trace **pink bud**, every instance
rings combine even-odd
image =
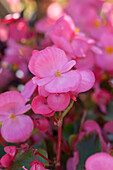
[[[3,167],[7,167],[11,165],[10,164],[12,163],[12,156],[8,155],[10,154],[5,154],[1,159],[1,164]]]
[[[16,155],[17,151],[16,146],[8,146],[4,147],[5,152],[8,154],[13,157]]]
[[[42,118],[38,120],[38,127],[37,127],[40,132],[46,132],[47,131],[49,127],[49,123],[47,119],[46,118]]]

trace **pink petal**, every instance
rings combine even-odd
[[[59,48],[63,50],[68,53],[73,53],[72,47],[70,42],[68,42],[70,41],[65,38],[54,34],[51,34],[51,38],[54,44]]]
[[[113,135],[113,121],[109,121],[111,122],[107,122],[104,126],[104,130],[109,133],[112,133]]]
[[[32,80],[31,80],[27,82],[24,87],[22,91],[21,90],[21,94],[25,97],[26,101],[26,102],[30,100],[30,96],[31,97],[33,93],[36,88],[36,86],[33,82]]]
[[[75,39],[72,41],[72,45],[74,53],[77,57],[85,57],[86,55],[86,53],[89,47],[86,41],[84,41],[79,39]]]
[[[17,151],[16,146],[6,146],[5,148],[4,146],[4,151],[13,157],[16,155]]]
[[[33,123],[32,119],[28,116],[24,115],[19,115],[21,116],[17,116],[13,119],[6,120],[3,124],[1,130],[2,137],[8,142],[15,143],[23,142],[27,140],[30,136],[33,130]]]
[[[35,83],[40,86],[42,86],[48,83],[52,80],[53,80],[54,76],[50,76],[45,78],[40,79],[36,79],[38,80],[34,79],[36,80]],[[34,76],[34,78],[35,78],[35,77]]]
[[[65,64],[61,70],[61,74],[62,73],[69,71],[76,63],[76,61],[74,60],[69,61],[66,65]]]
[[[25,99],[19,92],[15,91],[10,91],[0,94],[0,107],[4,106],[4,108],[6,104],[7,105],[13,103],[15,105],[17,106],[15,107],[19,107],[18,108],[25,104],[26,100],[25,102]]]
[[[93,87],[95,80],[95,78],[93,72],[89,70],[84,70],[80,69],[82,70],[78,69],[77,69],[79,72],[82,78],[81,82],[78,88],[77,90],[76,88],[76,92],[78,93],[82,92],[87,91]]]
[[[49,108],[48,104],[47,103],[45,98],[41,96],[38,96],[34,98],[31,105],[34,112],[34,113],[39,114],[43,114],[41,115],[45,114],[44,115],[51,113],[53,110]]]
[[[77,62],[75,67],[79,69],[89,69],[93,67],[95,63],[95,57],[93,53],[89,52],[88,52],[86,57],[77,58],[77,61],[75,62]]]
[[[37,76],[42,78],[52,76],[50,75],[54,75],[54,74],[57,70],[61,70],[62,66],[66,64],[68,61],[67,57],[64,52],[64,51],[61,50],[55,47],[47,47],[47,48],[39,52],[38,50],[36,53],[36,51],[33,53],[31,58],[29,62],[29,68],[31,72],[35,75],[37,75]]]
[[[107,169],[112,170],[113,170],[113,157],[111,156],[107,153],[101,152],[102,153],[97,153],[91,156],[87,159],[85,164],[86,170],[109,170]]]
[[[38,92],[40,96],[46,97],[50,94],[45,90],[45,86],[39,86],[38,88]]]
[[[70,95],[68,94],[50,94],[47,99],[47,102],[50,108],[55,111],[62,111],[63,110],[69,105],[70,101]]]
[[[49,83],[46,85],[45,86],[45,90],[46,90],[51,93],[61,93],[75,90],[77,89],[80,83],[81,77],[78,71],[74,70],[73,70],[71,71],[70,71],[66,73],[62,74],[58,77],[55,77],[54,80],[53,80]]]
[[[30,104],[26,104],[28,105],[25,105],[19,109],[16,113],[16,115],[24,114],[25,113],[29,110],[31,109],[31,105]]]

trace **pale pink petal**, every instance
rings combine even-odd
[[[70,95],[66,93],[67,94],[50,94],[47,99],[47,102],[50,108],[55,111],[62,111],[63,110],[69,105],[70,101]]]
[[[15,143],[23,142],[27,140],[30,136],[33,130],[33,122],[29,116],[23,115],[19,115],[21,116],[17,116],[13,119],[6,120],[3,124],[1,130],[1,134],[4,139],[8,142]]]
[[[39,114],[43,114],[41,115],[45,114],[43,115],[51,113],[53,110],[49,108],[48,104],[47,103],[45,98],[41,96],[38,96],[34,98],[31,105],[34,112],[34,113]]]
[[[95,64],[95,57],[93,53],[89,52],[88,52],[86,57],[77,58],[76,60],[76,64],[75,67],[79,69],[91,69]]]
[[[7,105],[11,103],[14,103],[12,104],[16,105],[17,108],[18,106],[18,108],[25,104],[26,100],[25,102],[25,99],[19,92],[15,91],[10,91],[0,94],[0,107],[4,106],[4,108],[6,104]]]
[[[31,80],[27,82],[24,87],[22,91],[21,90],[21,94],[25,97],[27,103],[30,99],[30,98],[35,90],[36,89],[36,85],[34,84],[32,80]]]
[[[107,122],[104,126],[104,130],[109,133],[112,133],[113,135],[113,121],[109,121],[111,122]]]
[[[76,63],[76,61],[74,60],[69,61],[66,65],[65,65],[62,67],[61,72],[62,73],[69,71]]]
[[[35,82],[37,85],[42,86],[48,83],[55,78],[53,77],[55,76],[50,76],[45,78],[39,79],[38,78]]]
[[[76,92],[78,93],[82,92],[87,91],[93,87],[95,80],[95,78],[93,72],[89,70],[84,70],[80,69],[82,70],[78,69],[77,69],[79,72],[82,78],[81,82],[78,88],[77,90],[76,88]]]
[[[62,74],[59,76],[54,78],[54,80],[53,80],[49,83],[46,85],[45,86],[45,90],[46,90],[51,93],[61,93],[71,91],[73,91],[77,89],[80,83],[81,77],[78,71],[74,70],[70,71],[66,73]]]
[[[27,111],[31,109],[31,105],[30,104],[26,104],[28,105],[25,105],[18,110],[15,114],[18,115],[26,113]]]
[[[45,90],[45,86],[39,86],[38,88],[38,92],[40,96],[46,97],[50,94]]]
[[[81,40],[77,39],[74,39],[72,42],[73,51],[76,56],[79,57],[86,57],[86,53],[89,47],[86,41]]]
[[[36,50],[33,54],[29,62],[29,66],[28,66],[31,72],[35,75],[37,75],[37,76],[42,78],[47,77],[53,75],[54,75],[54,73],[58,70],[60,71],[63,65],[65,65],[68,61],[67,57],[64,52],[64,51],[61,50],[55,47],[47,47],[47,48],[39,52],[38,50],[36,53]]]
[[[107,153],[101,152],[102,153],[97,153],[89,157],[86,161],[85,166],[86,170],[109,170],[107,169],[112,170],[113,170],[113,157],[111,156]]]
[[[66,39],[63,37],[53,34],[51,34],[51,38],[54,44],[59,48],[63,50],[68,53],[73,53],[73,51],[70,41]]]

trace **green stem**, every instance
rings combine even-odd
[[[64,118],[72,107],[74,103],[74,101],[71,102],[71,103],[63,113],[61,117],[62,117],[62,120]]]

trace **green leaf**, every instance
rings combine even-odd
[[[77,167],[77,170],[83,170],[86,159],[91,155],[98,152],[101,152],[101,144],[98,134],[95,132],[91,133],[87,134],[89,135],[84,135],[82,139],[78,141],[76,145],[75,146],[76,148],[79,152],[79,159],[80,159],[79,163]]]
[[[76,140],[77,136],[78,135],[70,135],[69,138],[69,145],[72,146],[72,144],[75,138]]]
[[[4,148],[1,144],[0,142],[0,159],[4,154],[5,156],[6,152],[5,153]]]
[[[63,134],[64,138],[68,141],[69,136],[72,134],[74,134],[74,127],[73,123],[69,122],[64,128],[63,130]]]
[[[106,110],[108,110],[106,115],[103,116],[103,118],[107,121],[112,121],[113,119],[113,101],[111,101],[108,106],[108,109]]]
[[[27,152],[26,153],[22,155],[17,158],[16,156],[16,158],[12,164],[8,169],[9,170],[22,170],[22,168],[24,165],[26,169],[27,168],[29,170],[31,168],[29,164],[31,164],[29,163],[35,160],[35,156],[31,154],[33,154],[33,152],[31,151],[29,151]],[[39,149],[39,152],[46,157],[48,157],[47,154],[47,152],[45,150]],[[38,155],[38,161],[42,162],[43,163],[49,163],[47,161]]]

